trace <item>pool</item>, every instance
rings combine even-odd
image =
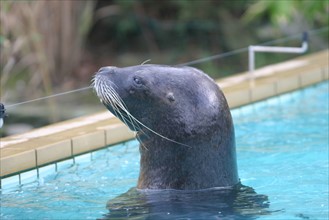
[[[270,203],[267,215],[253,216],[259,219],[328,219],[328,170],[329,96],[328,81],[308,88],[233,110],[232,114],[234,119],[236,134],[239,175],[243,184],[252,187],[260,194],[267,195]],[[23,174],[21,180],[22,186],[17,186],[17,175],[5,180],[1,191],[1,219],[94,219],[101,218],[108,213],[106,203],[124,193],[136,185],[139,168],[139,154],[136,140],[108,148],[84,155]],[[168,213],[164,213],[163,219],[176,218]],[[195,213],[183,217],[193,219]],[[143,212],[144,218],[148,214]]]

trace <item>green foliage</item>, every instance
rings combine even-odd
[[[298,17],[304,19],[309,22],[311,26],[328,26],[329,1],[325,0],[259,0],[255,3],[248,9],[245,17],[246,21],[250,22],[257,19],[268,19],[274,24],[279,25],[291,23]]]

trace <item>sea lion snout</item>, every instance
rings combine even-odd
[[[102,67],[98,70],[97,75],[100,74],[100,75],[105,74],[110,74],[115,72],[114,70],[118,68],[114,66],[105,66],[107,67]]]

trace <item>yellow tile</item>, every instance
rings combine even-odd
[[[274,83],[268,83],[264,84],[258,85],[251,89],[251,101],[253,102],[265,99],[276,95],[275,87]]]
[[[322,72],[320,68],[319,68],[315,70],[310,72],[302,73],[301,76],[301,86],[306,86],[311,85],[318,82],[322,81]]]
[[[126,141],[133,139],[135,137],[134,132],[131,131],[127,126],[122,123],[118,124],[109,126],[104,128],[106,133],[106,145],[110,145]]]
[[[36,168],[36,157],[35,150],[29,150],[31,151],[26,151],[12,156],[1,158],[0,163],[1,176],[5,176],[14,173],[29,169]]]
[[[16,147],[15,148],[11,147],[6,147],[8,148],[0,148],[0,157],[3,158],[12,156],[26,151],[31,150],[31,149],[20,148]]]
[[[245,90],[233,91],[232,91],[225,93],[225,96],[227,100],[229,107],[232,108],[238,107],[246,104],[250,103],[250,94],[249,89],[243,89]]]
[[[72,138],[72,143],[73,155],[75,155],[94,150],[106,146],[105,141],[105,132],[102,130],[94,132],[91,133],[85,134],[75,137]]]
[[[37,164],[38,166],[42,165],[56,161],[71,157],[72,155],[71,140],[66,140],[60,142],[46,145],[42,147],[36,149],[37,153]]]
[[[277,93],[280,94],[295,90],[299,88],[300,87],[299,82],[299,76],[297,75],[291,75],[293,76],[286,77],[282,77],[278,79],[277,84]]]

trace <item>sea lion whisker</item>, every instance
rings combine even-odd
[[[119,109],[123,111],[127,115],[130,120],[131,124],[135,127],[133,128],[138,128],[138,130],[142,130],[141,129],[139,125],[139,124],[134,117],[130,117],[132,116],[129,111],[126,105],[122,99],[118,94],[113,88],[110,88],[111,92],[110,92],[115,103]]]
[[[129,117],[131,117],[139,124],[154,134],[166,140],[180,145],[185,146],[190,148],[191,146],[185,144],[180,142],[178,142],[169,138],[164,136],[145,125],[137,119],[127,111],[128,112],[124,112],[129,115],[131,116]]]
[[[129,118],[128,116],[128,118],[124,115],[122,114],[120,110],[115,107],[113,107],[115,116],[118,118],[121,118],[125,124],[128,124],[127,120],[128,122],[128,120],[131,121]]]
[[[140,130],[140,127],[139,126],[131,116],[132,115],[126,113],[130,113],[129,112],[125,105],[122,101],[121,99],[115,99],[114,102],[115,103],[115,107],[114,108],[119,112],[121,116],[128,120],[129,120],[130,124],[133,126],[134,130]],[[125,115],[124,116],[121,112],[125,113]],[[114,98],[113,96],[112,98]]]
[[[141,146],[148,151],[149,150],[143,143],[139,136],[136,134],[135,136],[138,141],[139,141]]]
[[[171,139],[162,135],[150,128],[145,125],[139,121],[135,118],[134,118],[138,123],[151,132],[160,137],[166,140],[174,143],[180,145],[190,148],[192,147],[188,145],[177,141]]]
[[[114,111],[114,113],[117,118],[121,118],[125,124],[129,124],[128,123],[129,120],[130,124],[132,124],[134,128],[135,128],[134,124],[129,116],[123,115],[121,109],[119,105],[118,107],[118,103],[114,100],[112,96],[108,96],[110,97],[106,97],[106,99],[108,102],[107,104],[111,105]],[[109,94],[108,92],[107,94]]]
[[[119,97],[115,90],[114,90],[111,88],[110,87],[108,93],[106,93],[103,95],[107,96],[107,94],[110,96],[106,99],[109,99],[110,103],[109,103],[113,108],[115,112],[119,113],[125,124],[127,124],[127,121],[125,120],[128,120],[135,130],[141,130],[140,126],[136,122],[131,116],[131,115],[126,113],[130,113],[129,112],[121,97]],[[126,115],[121,114],[122,110]]]
[[[95,78],[96,75],[94,75],[91,80],[91,86],[95,88],[95,82],[96,78],[95,80],[96,76]]]
[[[148,59],[146,60],[139,65],[143,65],[151,61],[151,59]]]
[[[114,99],[117,100],[116,104],[120,104],[120,109],[126,113],[129,118],[131,118],[131,124],[146,135],[148,136],[141,128],[139,125],[141,125],[149,130],[153,133],[160,136],[160,137],[164,137],[150,128],[146,126],[138,120],[132,115],[131,114],[125,104],[121,97],[118,94],[115,90],[112,90],[113,93],[110,94],[112,94]],[[169,139],[169,140],[171,139],[167,138],[165,139]]]

